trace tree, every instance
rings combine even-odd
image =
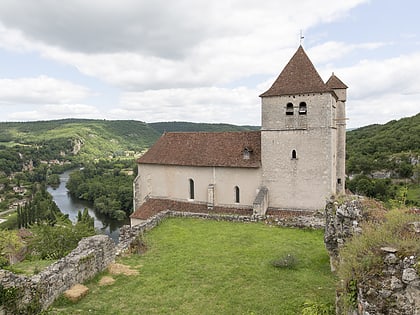
[[[0,259],[0,267],[2,267],[6,264],[12,264],[16,262],[16,256],[23,247],[23,243],[17,234],[17,231],[0,230],[0,257],[3,259]]]

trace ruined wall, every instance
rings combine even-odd
[[[85,238],[80,241],[77,248],[68,255],[48,267],[38,274],[31,277],[21,275],[17,275],[5,270],[0,270],[0,292],[3,299],[3,306],[0,306],[0,314],[10,315],[19,314],[35,314],[51,305],[58,296],[75,284],[83,282],[91,278],[104,269],[115,259],[115,244],[107,235],[96,235],[91,237]]]
[[[383,246],[379,254],[383,260],[383,267],[381,271],[373,274],[355,284],[354,292],[356,300],[354,310],[344,311],[342,305],[342,296],[340,292],[337,293],[337,314],[359,315],[380,314],[410,314],[415,315],[420,314],[420,259],[415,256],[406,256],[394,248]],[[363,233],[360,223],[367,218],[366,210],[363,204],[363,199],[356,197],[341,202],[331,201],[327,204],[325,214],[326,223],[324,239],[326,247],[330,255],[331,267],[333,271],[340,265],[339,250],[349,238],[358,233]],[[410,227],[414,233],[420,233],[420,222],[413,222]]]

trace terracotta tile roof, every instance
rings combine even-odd
[[[260,131],[247,131],[243,132],[173,132],[163,134],[153,146],[141,157],[136,161],[140,164],[153,164],[170,165],[193,166],[210,166],[233,167],[258,168],[261,164],[261,142]],[[244,150],[250,150],[249,159],[244,159]]]
[[[331,89],[346,89],[349,87],[343,83],[333,72],[331,76],[329,79],[326,83],[327,86]]]
[[[260,95],[260,97],[275,96],[290,95],[308,93],[322,93],[332,91],[323,81],[305,52],[302,46],[301,45],[285,67],[273,84],[267,91]]]
[[[145,220],[158,213],[165,210],[180,211],[184,212],[203,213],[235,214],[240,215],[252,215],[253,210],[249,208],[239,208],[221,207],[215,206],[212,210],[208,210],[206,204],[200,203],[188,202],[184,202],[167,199],[160,199],[150,198],[139,207],[130,217],[136,219]]]

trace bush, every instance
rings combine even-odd
[[[273,266],[277,268],[281,268],[294,269],[296,266],[298,262],[297,258],[292,254],[286,254],[279,258],[274,260],[271,262],[272,266]]]
[[[334,315],[335,313],[335,309],[334,305],[330,304],[325,304],[318,302],[306,302],[302,310],[302,315]]]

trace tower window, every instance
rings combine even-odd
[[[240,191],[238,186],[235,186],[234,189],[235,199],[235,203],[239,203],[240,201]]]
[[[297,159],[297,155],[296,150],[292,150],[292,159]]]
[[[305,102],[301,102],[299,105],[299,115],[306,115],[307,113],[307,106]]]
[[[193,179],[189,179],[189,193],[190,197],[189,195],[190,199],[194,200],[193,199],[195,198],[194,194],[195,196],[194,191],[194,181]]]
[[[292,103],[288,103],[286,106],[286,115],[291,115],[295,114],[293,112],[293,105]]]

